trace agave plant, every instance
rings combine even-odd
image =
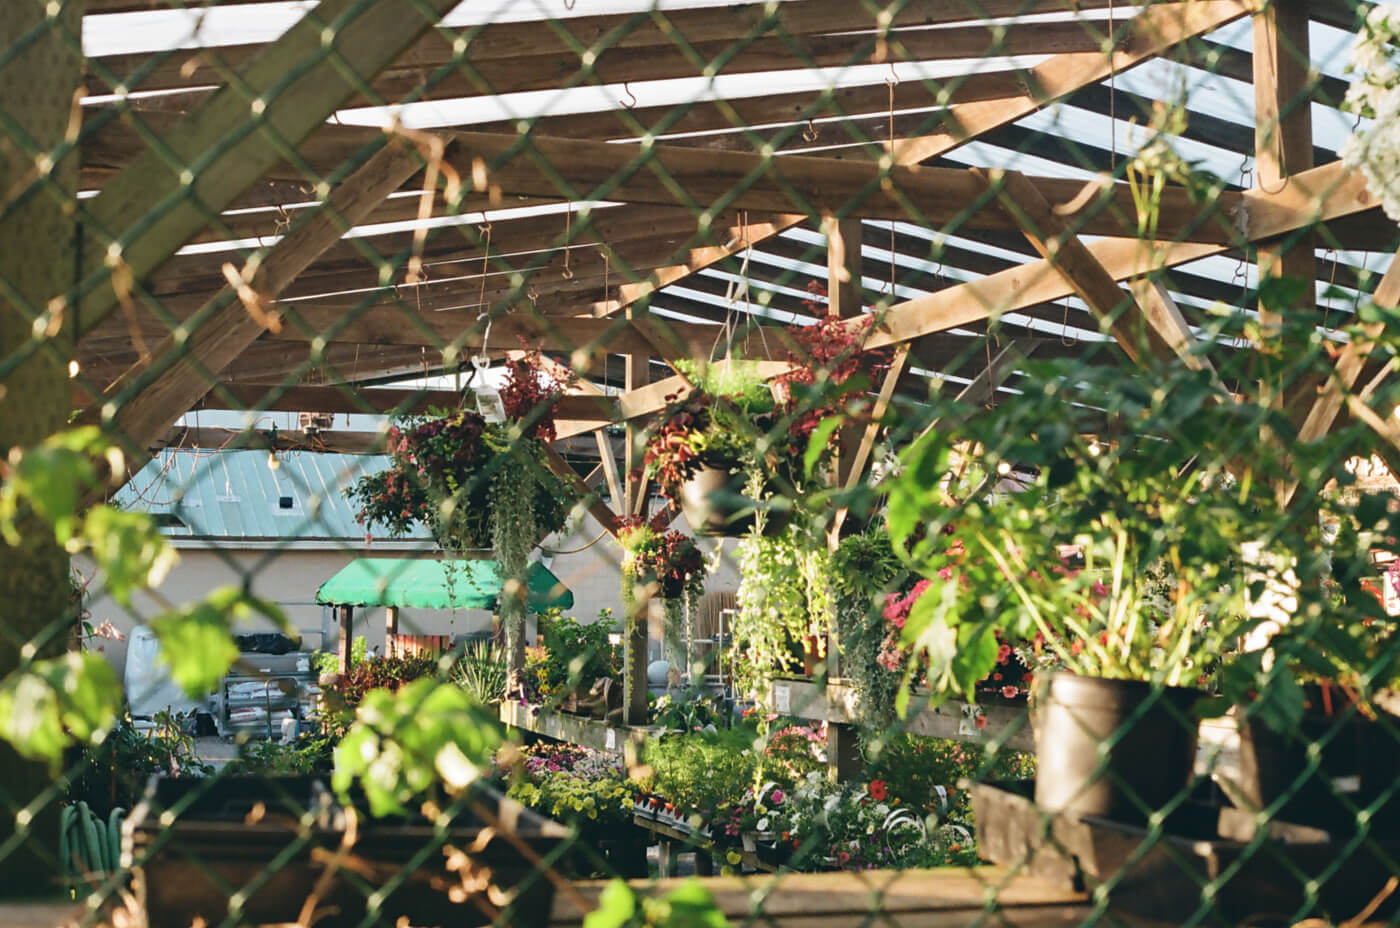
[[[483,705],[499,704],[505,697],[509,673],[505,655],[490,642],[481,641],[469,644],[460,660],[455,665],[453,671],[453,681]]]

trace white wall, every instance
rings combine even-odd
[[[94,579],[89,606],[94,624],[109,620],[122,633],[170,608],[199,599],[220,586],[250,583],[253,594],[280,606],[309,649],[334,647],[334,637],[322,643],[323,612],[334,636],[337,624],[329,609],[314,603],[317,588],[352,560],[361,557],[420,556],[413,552],[385,545],[363,544],[320,550],[297,545],[252,549],[233,541],[218,549],[181,542],[179,562],[156,592],[136,595],[129,610],[101,591],[101,577]],[[582,621],[592,621],[604,607],[613,609],[615,619],[620,618],[620,547],[590,516],[570,536],[549,538],[537,555],[574,592],[575,604],[570,613]],[[401,634],[463,634],[490,629],[490,613],[480,610],[447,611],[400,609],[399,624]],[[736,590],[739,577],[732,558],[733,540],[704,538],[698,542],[708,557],[722,545],[720,567],[707,583],[707,590]],[[383,609],[356,609],[354,633],[382,652],[384,636]],[[120,674],[125,667],[126,643],[109,639],[96,644]],[[240,630],[265,631],[275,628],[269,621],[257,621]],[[93,573],[91,563],[79,557],[74,564],[86,575]]]

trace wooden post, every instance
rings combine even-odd
[[[82,79],[82,54],[75,44],[81,33],[83,2],[53,5],[51,20],[44,3],[0,3],[0,46],[13,56],[0,65],[0,96],[16,136],[0,131],[0,190],[4,190],[5,220],[0,225],[0,275],[8,286],[0,301],[0,364],[14,364],[0,381],[0,456],[35,447],[65,426],[70,411],[68,365],[73,352],[75,308],[49,303],[74,283],[75,247],[80,228],[74,219],[79,159],[76,149],[57,162],[45,181],[36,178],[36,153],[57,150],[77,109],[74,94]],[[62,631],[45,635],[50,626],[73,621],[69,599],[69,558],[49,524],[31,513],[16,518],[17,545],[0,542],[0,628],[0,680],[17,670],[25,658],[52,658],[60,653],[72,636]],[[44,764],[21,759],[8,742],[0,741],[4,802],[0,807],[0,855],[0,898],[41,894],[57,884],[58,798],[33,802],[53,782]],[[33,818],[19,822],[15,812],[32,805]],[[35,325],[36,317],[56,309],[46,324]]]
[[[641,587],[637,589],[632,614],[624,616],[624,647],[625,651],[624,674],[624,722],[629,725],[646,725],[647,718],[648,617],[654,601],[649,587]]]
[[[351,657],[353,642],[353,605],[346,604],[339,607],[340,612],[339,637],[337,646],[338,664],[338,671],[343,674],[348,673],[350,669]]]
[[[855,730],[852,726],[828,722],[827,737],[828,771],[829,777],[836,782],[847,782],[858,777],[862,769],[862,762]]]
[[[648,616],[652,606],[652,590],[642,587],[635,590],[632,614],[623,616],[623,636],[625,653],[624,706],[624,720],[629,725],[645,725],[647,721]],[[623,516],[639,512],[644,494],[644,480],[635,474],[638,465],[640,430],[630,420],[626,427],[625,465],[626,469],[624,495],[620,511]],[[649,356],[631,353],[628,357],[625,375],[625,387],[629,391],[645,386],[649,381]]]
[[[1291,176],[1314,167],[1311,103],[1308,91],[1311,76],[1308,3],[1304,0],[1270,0],[1254,15],[1254,49],[1253,60],[1256,118],[1255,189],[1277,193],[1288,183]],[[1306,282],[1299,295],[1297,309],[1315,305],[1315,261],[1312,234],[1261,244],[1257,250],[1260,286],[1270,278],[1296,278]],[[1282,321],[1275,306],[1259,305],[1262,338],[1276,337]],[[1316,383],[1269,385],[1281,406],[1284,396],[1315,395]],[[1307,415],[1307,406],[1300,402],[1296,409],[1298,423]]]
[[[384,657],[395,657],[395,639],[398,634],[399,622],[398,606],[385,606],[385,640]]]
[[[859,218],[840,220],[827,216],[822,225],[827,236],[828,292],[828,315],[835,317],[852,317],[860,314],[863,302],[862,222]],[[862,430],[852,424],[839,429],[834,439],[837,444],[831,476],[836,487],[846,485],[856,458]],[[839,642],[834,624],[826,630],[824,680],[839,677]],[[832,522],[827,539],[828,547],[834,551],[839,543],[841,528],[845,520],[844,508]]]

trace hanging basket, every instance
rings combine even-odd
[[[743,495],[744,476],[721,467],[703,467],[681,486],[680,505],[683,513],[696,535],[716,537],[737,536],[746,533],[753,526],[755,510],[764,504]],[[786,527],[791,517],[791,510],[785,509],[766,509],[764,535],[775,535]]]

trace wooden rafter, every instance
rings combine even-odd
[[[364,9],[338,29],[333,56],[324,38],[326,26],[356,4],[354,0],[322,0],[271,46],[259,52],[239,74],[240,88],[226,87],[207,100],[79,208],[85,235],[81,279],[85,288],[77,314],[79,334],[93,328],[119,301],[118,291],[145,277],[209,223],[210,213],[217,213],[282,159],[282,146],[296,146],[323,123],[354,91],[343,72],[347,67],[369,80],[432,26],[428,14],[445,15],[456,0],[385,0]],[[250,119],[249,93],[267,95],[257,120]],[[188,179],[172,162],[201,168]],[[256,125],[256,130],[229,136],[229,127]]]
[[[943,133],[894,147],[895,163],[906,166],[948,152],[982,132],[1023,118],[1062,97],[1102,79],[1107,74],[1103,54],[1054,56],[1033,69],[1034,86],[1015,99],[962,104],[951,108],[951,114],[962,128],[957,135]],[[1158,34],[1159,41],[1146,43],[1130,52],[1125,49],[1117,51],[1112,65],[1119,71],[1152,58],[1178,42],[1215,29],[1246,14],[1247,10],[1235,0],[1213,0],[1207,3],[1157,4],[1141,15],[1155,17],[1135,34]],[[595,314],[609,315],[729,256],[731,249],[715,249],[715,253],[656,271],[648,280],[623,288],[618,297],[595,306]],[[773,231],[767,235],[755,234],[750,240],[756,243],[800,223],[804,217],[776,218]]]
[[[419,153],[411,146],[393,140],[353,175],[354,182],[339,187],[323,210],[307,216],[260,261],[238,271],[227,265],[236,283],[221,302],[210,303],[188,335],[171,335],[159,344],[149,361],[138,362],[105,390],[102,404],[88,408],[79,419],[84,422],[99,423],[135,450],[127,458],[127,474],[135,473],[146,461],[139,452],[205,394],[219,375],[267,329],[280,327],[274,303],[281,290],[348,229],[422,165]]]
[[[1080,299],[1085,302],[1132,360],[1142,363],[1149,355],[1161,360],[1172,357],[1178,348],[1184,353],[1190,341],[1190,334],[1173,331],[1167,337],[1156,325],[1169,317],[1147,315],[1134,297],[1123,289],[1103,265],[1032,184],[1018,172],[988,172],[977,170],[978,174],[1018,218],[1025,236],[1039,254],[1050,263]]]

